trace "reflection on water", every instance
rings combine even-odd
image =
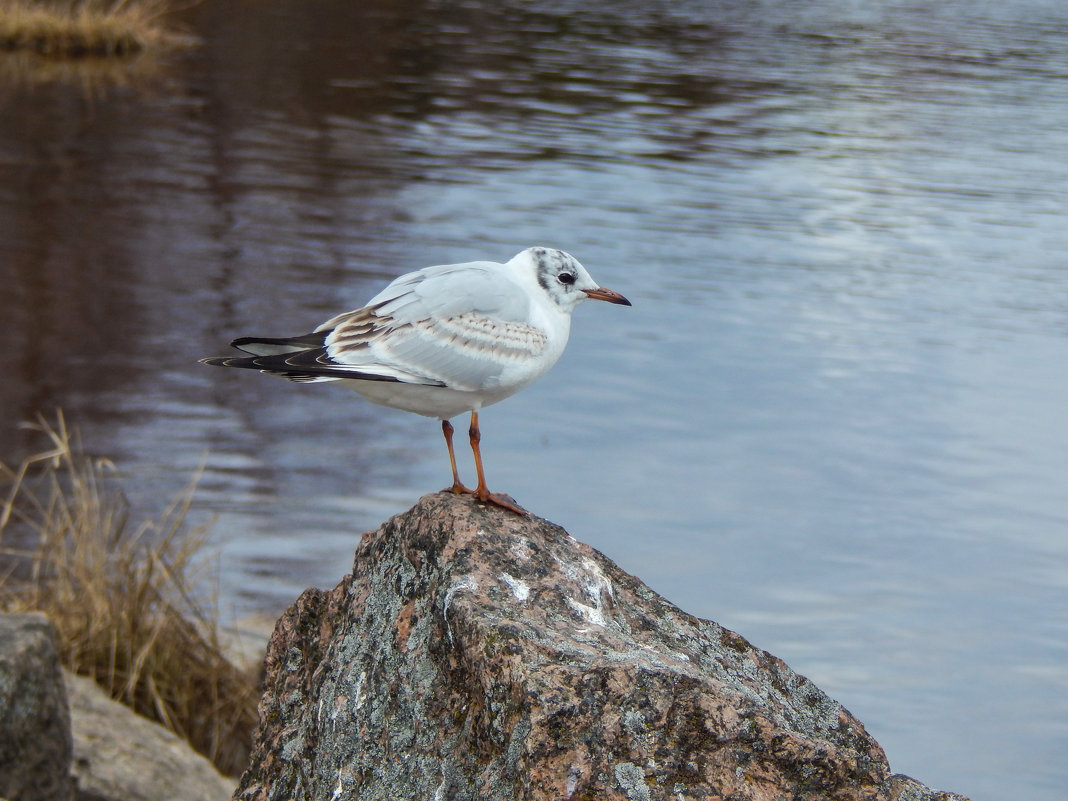
[[[308,584],[332,585],[347,568],[357,534],[449,480],[435,422],[362,404],[349,393],[196,366],[238,334],[297,333],[367,299],[391,276],[427,264],[478,258],[505,259],[531,243],[564,247],[636,304],[625,316],[588,306],[576,312],[570,351],[543,381],[482,415],[489,481],[598,547],[688,610],[732,626],[806,673],[858,715],[886,748],[895,769],[976,798],[1059,799],[1065,779],[1068,597],[1064,480],[1068,472],[1068,431],[1063,422],[1068,339],[1068,230],[1062,221],[1068,193],[1068,12],[1058,4],[946,3],[926,9],[903,3],[616,3],[609,9],[569,3],[378,3],[201,3],[186,19],[204,46],[174,58],[158,91],[118,87],[101,98],[58,87],[0,94],[0,286],[3,292],[0,457],[9,462],[33,445],[13,422],[60,404],[91,448],[126,468],[135,506],[160,504],[204,460],[200,513],[216,515],[224,596],[237,610],[281,608]]]

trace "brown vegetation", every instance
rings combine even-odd
[[[117,699],[182,736],[229,775],[243,770],[255,721],[258,692],[256,678],[234,667],[223,653],[213,606],[198,602],[195,589],[203,566],[198,556],[205,544],[206,530],[187,526],[186,517],[193,495],[193,484],[156,519],[131,527],[125,498],[112,485],[111,464],[85,456],[73,441],[61,413],[53,425],[40,417],[32,427],[48,439],[49,448],[24,460],[16,470],[0,465],[0,611],[42,611],[50,617],[59,633],[62,660],[73,671],[93,678]]]
[[[174,9],[171,0],[1,0],[0,5],[0,50],[30,52],[50,58],[126,57],[145,51],[170,48],[186,41],[166,25],[164,17]]]

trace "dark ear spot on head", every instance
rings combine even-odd
[[[538,269],[536,269],[536,277],[538,282],[542,289],[548,292],[550,287],[548,272],[542,268],[543,261],[539,260],[538,265]]]

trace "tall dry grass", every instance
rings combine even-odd
[[[1,0],[0,5],[0,49],[11,51],[29,51],[46,57],[69,58],[129,56],[146,50],[171,48],[188,40],[178,34],[166,19],[176,8],[175,0]]]
[[[201,602],[196,589],[204,579],[206,528],[186,525],[196,480],[157,517],[133,526],[111,463],[85,456],[60,412],[52,423],[40,416],[33,425],[47,446],[12,470],[0,462],[0,609],[11,611],[40,610],[49,616],[58,630],[62,660],[72,671],[92,677],[114,697],[185,738],[227,774],[237,774],[246,766],[258,697],[257,678],[232,666],[221,645],[214,603]]]

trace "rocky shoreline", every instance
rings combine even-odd
[[[93,682],[61,671],[51,624],[40,614],[0,615],[0,800],[17,801],[268,801],[445,801],[669,801],[811,799],[882,801],[968,801],[892,772],[884,751],[850,712],[776,657],[713,622],[689,616],[595,550],[549,522],[481,506],[469,498],[437,493],[364,535],[356,551],[353,571],[332,590],[307,590],[277,622],[267,648],[265,689],[251,760],[240,780],[224,776],[179,738],[107,697]],[[253,660],[262,652],[254,634]]]

